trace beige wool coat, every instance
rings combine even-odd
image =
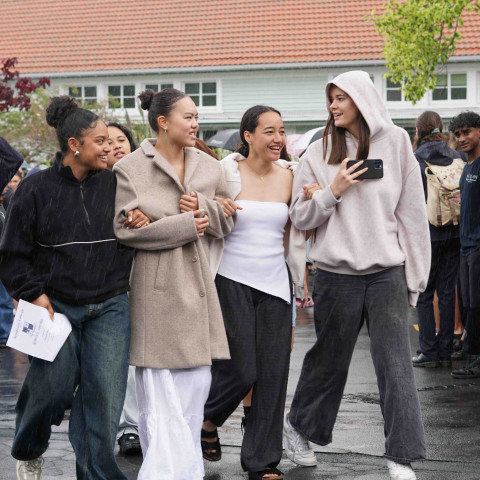
[[[131,335],[130,364],[143,367],[177,369],[211,365],[213,359],[230,359],[223,320],[212,273],[209,264],[209,241],[222,238],[233,229],[233,219],[225,217],[221,206],[213,197],[228,197],[227,185],[219,162],[196,148],[185,148],[185,178],[182,186],[174,169],[154,147],[156,139],[146,139],[136,151],[126,156],[116,164],[113,170],[116,175],[117,183],[114,229],[119,242],[137,249],[132,269],[130,298],[132,331]],[[197,236],[193,212],[180,213],[180,195],[197,192],[199,208],[204,209],[209,219],[209,226],[204,237]],[[126,229],[122,226],[128,212],[137,207],[149,217],[151,222],[148,226],[137,229]]]

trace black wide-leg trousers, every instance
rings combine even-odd
[[[212,384],[208,400],[205,406],[205,420],[209,420],[218,426],[222,425],[235,410],[253,385],[252,405],[242,445],[241,458],[243,470],[255,472],[278,465],[282,456],[282,427],[285,404],[290,354],[292,323],[292,305],[279,298],[221,276],[217,275],[216,284],[225,324],[231,356],[231,360],[213,362],[212,371]]]

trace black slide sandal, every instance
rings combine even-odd
[[[217,428],[211,432],[201,429],[201,439],[205,438],[212,439],[216,438],[218,440],[211,442],[201,440],[202,453],[205,460],[212,461],[219,461],[222,455],[220,441]],[[213,452],[209,452],[209,450],[213,450]]]

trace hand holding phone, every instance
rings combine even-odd
[[[349,160],[347,163],[347,169],[348,169],[359,162],[363,162],[362,164],[362,168],[367,168],[367,170],[356,178],[360,180],[367,179],[378,179],[383,177],[383,160],[379,159],[366,159],[364,160]]]
[[[369,168],[363,168],[363,160],[354,161],[354,164],[347,168],[347,164],[351,161],[348,157],[343,160],[337,173],[330,186],[332,193],[337,199],[341,197],[341,195],[353,185],[360,182],[359,176],[366,172]]]

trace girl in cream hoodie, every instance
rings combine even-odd
[[[386,451],[391,479],[411,480],[416,478],[409,462],[425,458],[425,443],[419,403],[412,369],[407,318],[408,305],[415,306],[419,293],[424,290],[429,273],[430,241],[420,172],[407,133],[393,124],[381,99],[367,73],[358,71],[340,74],[326,86],[327,106],[330,112],[324,138],[312,144],[305,153],[295,175],[290,213],[292,222],[299,229],[316,231],[310,254],[318,268],[314,290],[316,343],[306,355],[296,393],[284,423],[284,443],[288,457],[300,465],[313,466],[317,461],[307,441],[323,445],[330,443],[355,343],[364,319],[367,323],[385,423]],[[380,179],[360,181],[357,177],[366,170],[362,164],[347,168],[347,161],[351,159],[383,159],[384,176]]]

